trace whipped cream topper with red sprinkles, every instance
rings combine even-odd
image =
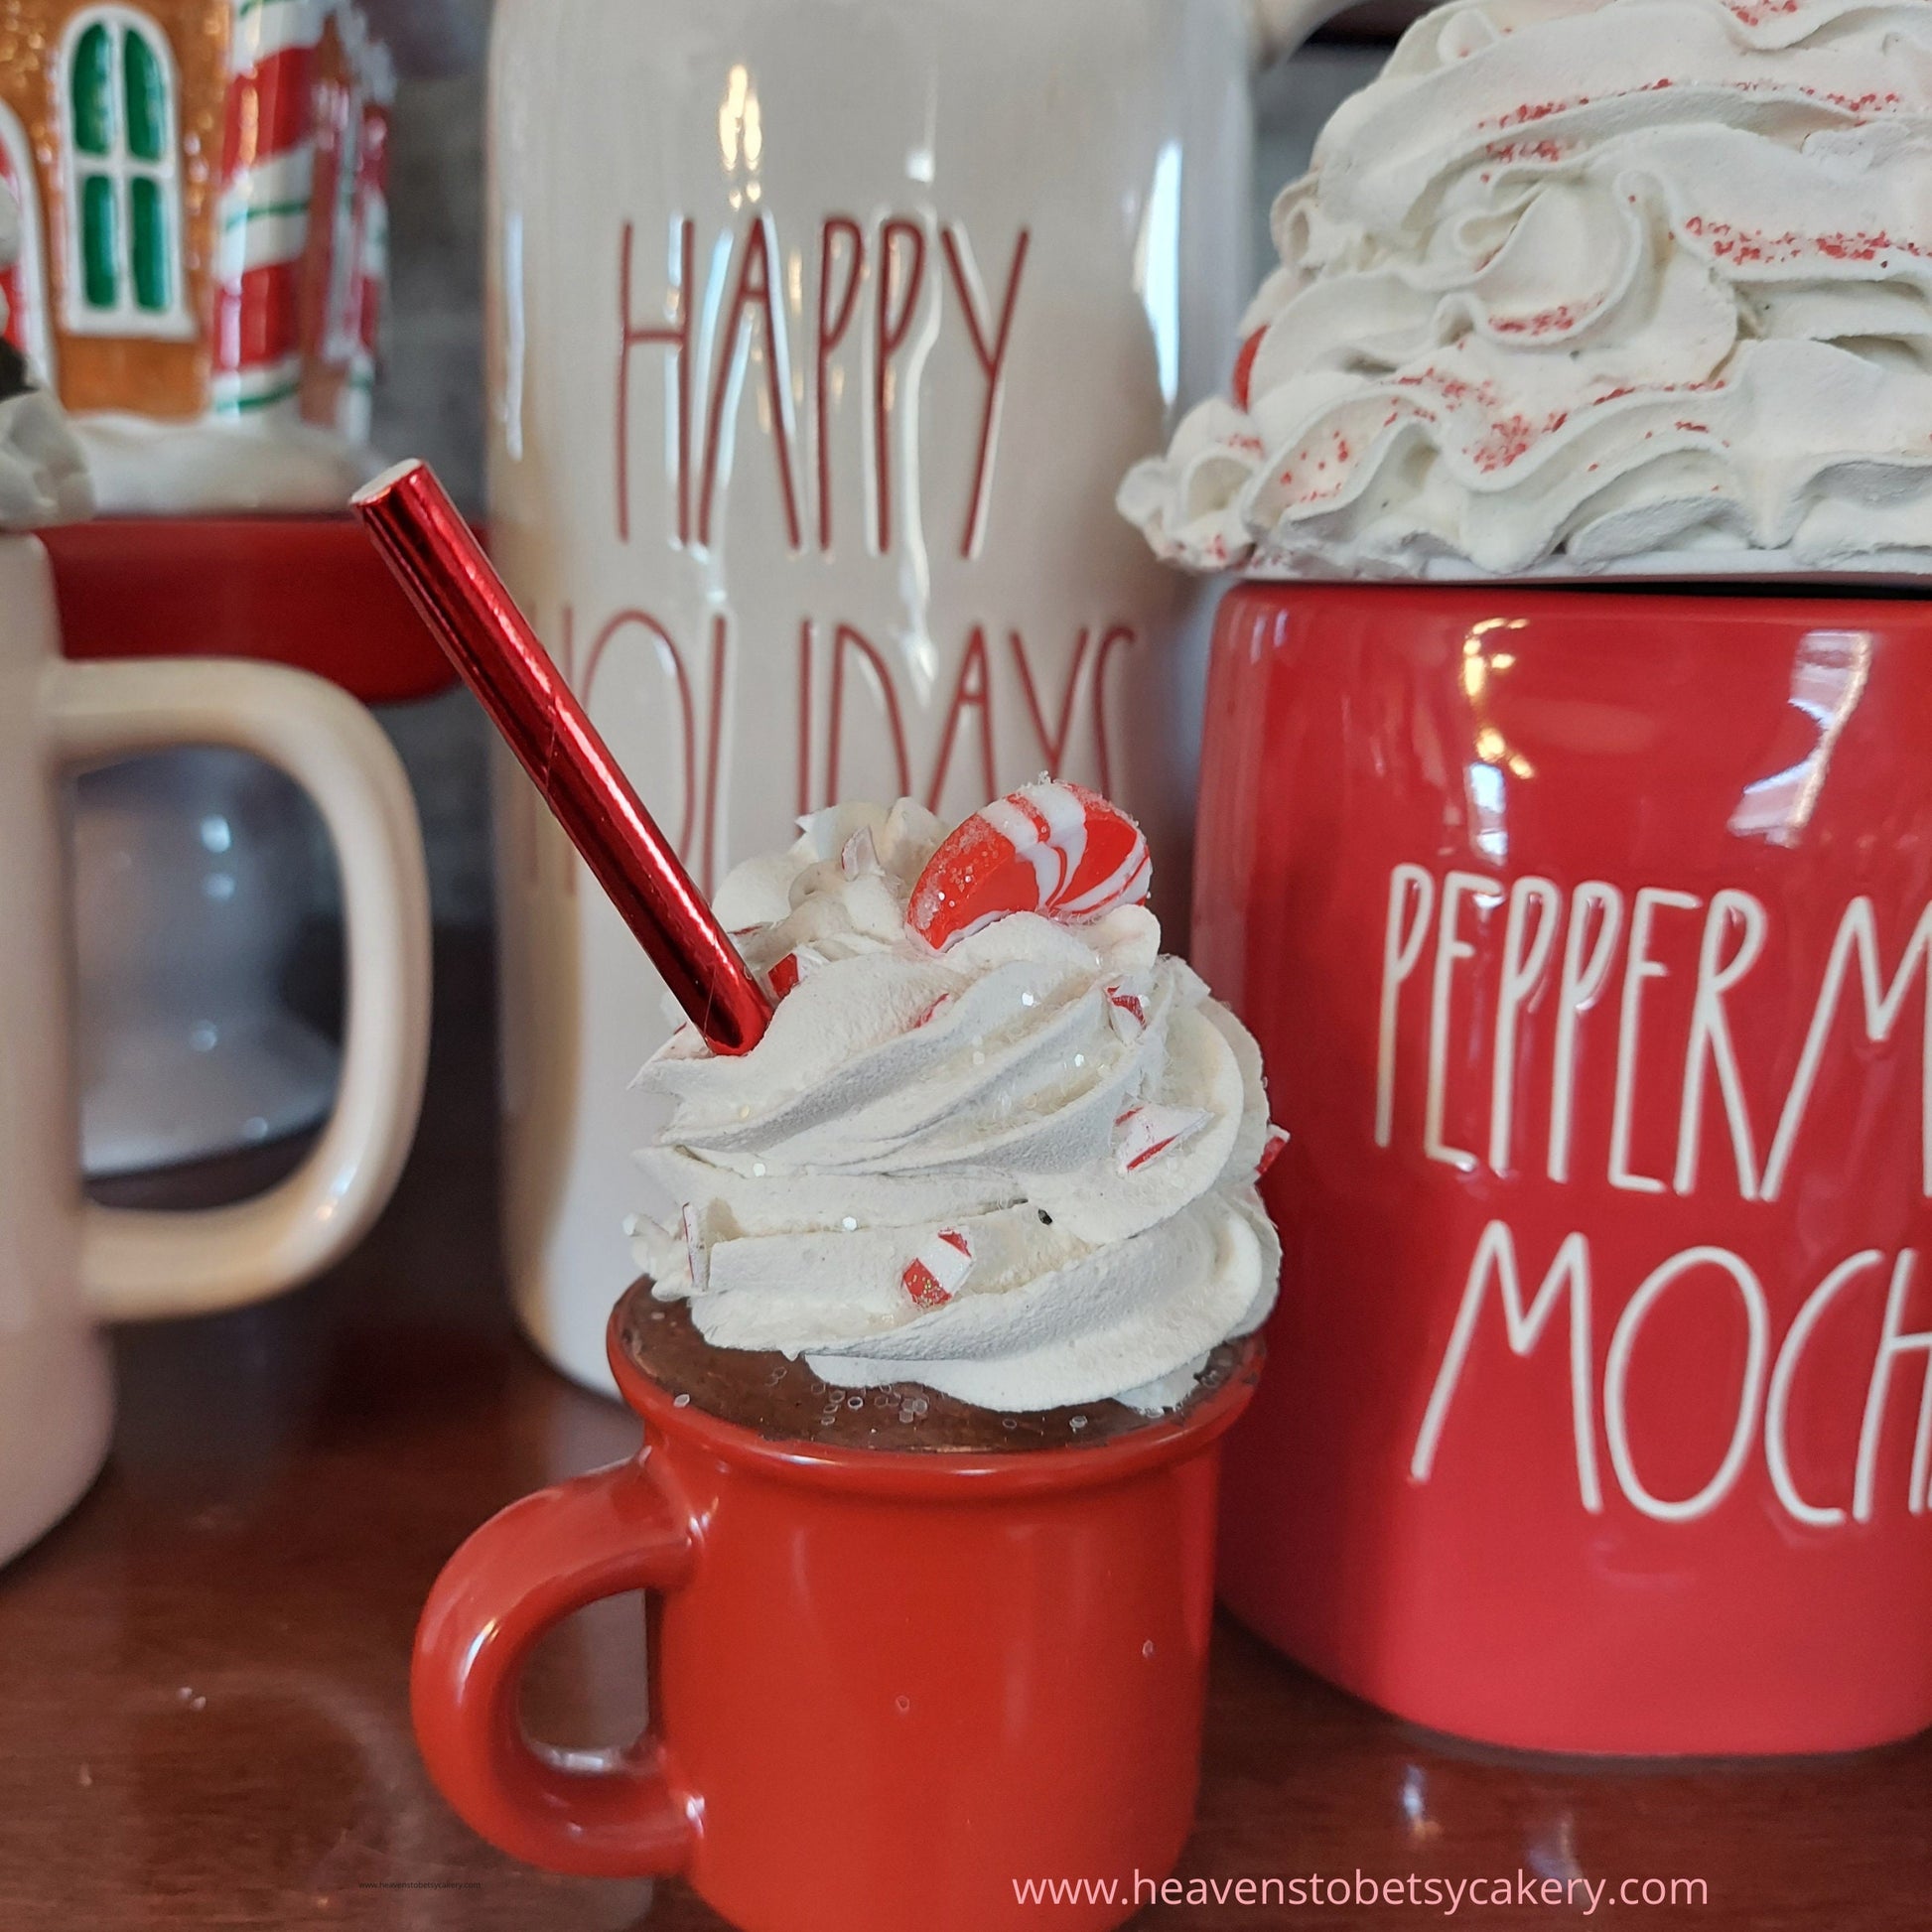
[[[1135,469],[1120,501],[1162,555],[1199,569],[1243,568],[1256,575],[1425,575],[1450,565],[1516,575],[1560,558],[1582,573],[1659,554],[1771,553],[1800,569],[1853,569],[1871,556],[1932,559],[1932,0],[1452,0],[1412,27],[1379,79],[1343,105],[1322,135],[1311,175],[1284,191],[1274,216],[1281,259],[1245,322],[1232,394],[1190,414],[1168,456]]]
[[[636,1257],[666,1298],[689,1297],[699,1329],[716,1345],[800,1355],[838,1387],[912,1381],[1006,1414],[1120,1398],[1152,1414],[1184,1400],[1207,1353],[1263,1321],[1275,1298],[1280,1249],[1255,1187],[1285,1138],[1270,1125],[1259,1054],[1250,1035],[1183,962],[1161,955],[1145,843],[1133,822],[1093,792],[1043,781],[984,808],[951,832],[916,804],[845,806],[813,816],[790,851],[739,868],[720,891],[716,908],[778,1003],[770,1031],[749,1056],[721,1059],[685,1027],[638,1077],[673,1103],[669,1127],[640,1158],[684,1209],[673,1225],[633,1224]]]

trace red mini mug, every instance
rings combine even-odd
[[[642,1371],[621,1340],[621,1305],[609,1338],[612,1369],[646,1431],[639,1457],[524,1499],[485,1524],[451,1561],[433,1589],[419,1629],[411,1688],[416,1732],[432,1776],[477,1832],[512,1856],[561,1872],[636,1876],[680,1875],[743,1932],[977,1932],[1039,1921],[1024,1890],[1032,1879],[1118,1879],[1121,1902],[1059,1906],[1056,1925],[1110,1928],[1133,1914],[1133,1878],[1169,1875],[1192,1825],[1203,1710],[1220,1439],[1252,1396],[1256,1353],[1188,1413],[1095,1447],[996,1454],[857,1450],[770,1440],[678,1403]],[[516,1701],[522,1667],[538,1637],[577,1607],[639,1587],[649,1595],[651,1727],[633,1750],[608,1762],[547,1752],[523,1735]]]
[[[1241,1619],[1335,1682],[1415,1722],[1507,1746],[1633,1754],[1825,1751],[1894,1740],[1932,1724],[1932,1280],[1924,1263],[1932,1161],[1932,609],[1907,600],[1247,585],[1220,612],[1209,694],[1194,931],[1196,964],[1260,1037],[1289,1146],[1267,1182],[1287,1253],[1263,1392],[1229,1449],[1221,1559],[1224,1596]]]

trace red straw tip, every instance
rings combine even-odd
[[[411,458],[393,465],[355,491],[349,499],[350,507],[358,509],[378,503],[409,477],[427,467],[421,459]]]

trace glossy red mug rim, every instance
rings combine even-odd
[[[1259,1377],[1266,1348],[1259,1334],[1246,1337],[1224,1380],[1183,1416],[1153,1419],[1124,1437],[1091,1447],[1060,1447],[994,1452],[872,1449],[819,1445],[768,1436],[712,1415],[692,1401],[682,1405],[634,1359],[623,1339],[627,1312],[654,1300],[648,1278],[628,1290],[614,1309],[607,1332],[607,1353],[623,1399],[652,1429],[697,1445],[730,1464],[852,1494],[944,1501],[996,1501],[1097,1487],[1129,1480],[1166,1463],[1193,1454],[1225,1434],[1246,1408]]]
[[[1325,598],[1423,598],[1433,603],[1499,598],[1569,604],[1581,599],[1673,604],[1686,616],[1761,612],[1773,606],[1780,617],[1829,613],[1835,627],[1844,627],[1848,614],[1868,613],[1872,621],[1896,621],[1900,606],[1932,605],[1932,577],[1922,586],[1882,586],[1847,577],[1841,590],[1820,579],[1792,579],[1788,586],[1775,579],[1649,579],[1552,580],[1505,577],[1476,581],[1435,581],[1424,579],[1336,579],[1236,576],[1227,581],[1226,598],[1263,599],[1315,595]]]

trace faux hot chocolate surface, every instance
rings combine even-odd
[[[804,1360],[792,1361],[782,1354],[717,1348],[698,1333],[687,1302],[659,1302],[645,1281],[631,1290],[621,1307],[619,1331],[628,1355],[661,1387],[708,1413],[769,1439],[832,1448],[935,1453],[1007,1453],[1101,1445],[1155,1424],[1181,1419],[1239,1370],[1252,1345],[1244,1341],[1224,1344],[1213,1352],[1189,1401],[1166,1416],[1150,1417],[1112,1400],[1016,1416],[1001,1416],[904,1379],[879,1388],[845,1389],[826,1383]]]

